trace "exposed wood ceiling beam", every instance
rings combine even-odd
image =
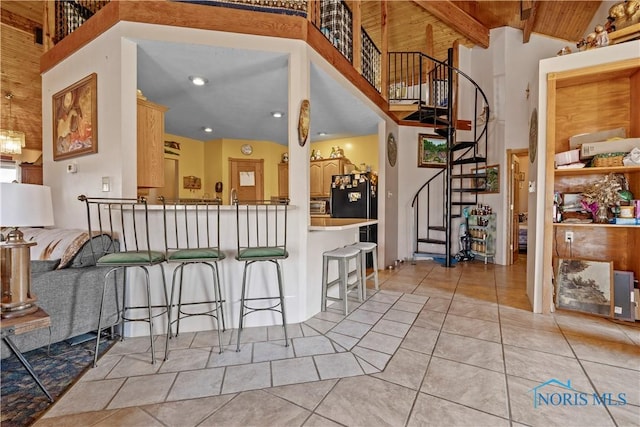
[[[539,4],[539,1],[532,1],[530,7],[530,11],[529,16],[525,23],[523,30],[523,43],[528,43],[535,24],[535,21],[537,16],[537,12]]]
[[[416,0],[412,0],[418,5],[470,40],[484,48],[489,47],[489,29],[457,6],[451,1]]]
[[[2,9],[1,18],[1,23],[8,25],[18,30],[33,34],[36,28],[42,28],[42,25],[27,18],[14,13],[6,9]]]

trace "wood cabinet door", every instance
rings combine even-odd
[[[327,197],[331,196],[331,190],[332,176],[335,175],[341,174],[341,166],[342,160],[337,159],[326,160],[323,166],[322,191],[322,196]]]
[[[323,162],[319,161],[320,162],[311,162],[310,169],[310,196],[315,197],[323,197]]]
[[[164,187],[164,114],[167,109],[163,106],[139,99],[138,98],[137,114],[137,186],[150,188],[155,187]]]
[[[278,163],[278,196],[281,198],[289,198],[289,172],[288,163]]]

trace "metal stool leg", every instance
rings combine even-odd
[[[274,260],[277,270],[279,290],[279,295],[281,312],[284,331],[285,341],[285,347],[288,347],[289,343],[288,342],[287,327],[285,313],[284,295],[283,290],[283,283],[281,267],[276,259]]]
[[[243,327],[243,323],[245,303],[246,278],[247,273],[247,269],[249,265],[249,261],[245,261],[245,265],[243,273],[242,288],[241,292],[240,309],[240,314],[238,331],[237,342],[236,352],[240,352],[240,346],[241,334]]]

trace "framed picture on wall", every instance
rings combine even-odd
[[[479,176],[473,179],[477,188],[484,188],[484,190],[478,193],[499,193],[500,176],[499,173],[499,165],[489,165],[485,167],[472,168],[472,172]]]
[[[418,149],[418,167],[436,167],[443,168],[446,166],[447,158],[447,142],[446,138],[437,135],[425,134],[419,134]]]
[[[612,261],[596,261],[580,259],[566,259],[558,258],[556,272],[556,307],[605,316],[612,317],[613,297],[612,289],[614,272]]]
[[[97,130],[97,74],[94,73],[53,95],[53,160],[61,160],[97,152],[98,147]]]

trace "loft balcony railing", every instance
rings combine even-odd
[[[324,0],[318,1],[296,0],[226,0],[222,1],[200,0],[172,0],[177,2],[192,3],[221,7],[225,7],[255,11],[294,15],[306,17],[309,12],[313,17],[312,22],[347,60],[354,66],[353,14],[346,3],[342,0]],[[108,4],[110,0],[55,0],[55,25],[53,43],[58,43],[81,26],[104,6]],[[378,92],[382,94],[382,55],[380,51],[364,28],[360,28],[359,72]],[[314,8],[313,14],[309,8]]]
[[[57,0],[55,3],[55,20],[54,43],[58,43],[68,35],[72,33],[104,6],[109,3],[109,0]]]

